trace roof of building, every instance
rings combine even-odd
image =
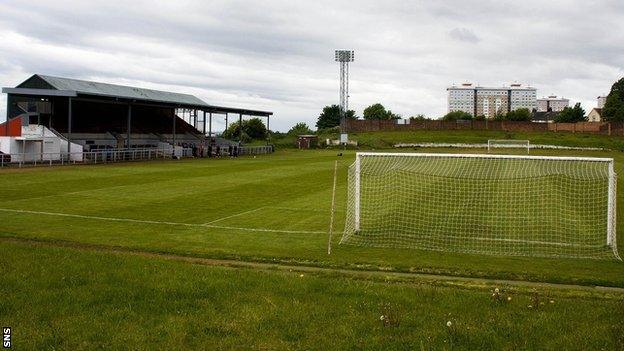
[[[594,108],[593,108],[591,112],[590,110],[590,113],[594,111],[596,111],[597,114],[601,116],[602,114],[602,110],[604,109],[600,108],[596,108],[598,107]]]
[[[483,86],[462,84],[461,86],[453,85],[447,88],[447,90],[501,90],[506,91],[510,90],[519,91],[517,90],[524,91],[534,91],[538,90],[534,87],[528,86],[522,86],[518,84],[512,84],[511,86],[491,87],[487,87]]]
[[[7,88],[2,91],[15,94],[37,95],[37,90],[44,91],[48,94],[54,96],[71,96],[84,95],[126,99],[150,102],[171,104],[207,110],[217,112],[241,113],[255,115],[272,115],[272,112],[224,107],[211,105],[192,95],[188,94],[170,92],[127,86],[51,76],[39,74],[35,74],[25,81],[20,84],[14,89]]]
[[[560,101],[565,102],[565,101],[569,102],[569,99],[562,97],[553,96],[550,96],[546,97],[538,98],[537,101]]]
[[[58,90],[64,90],[75,91],[80,94],[94,95],[114,97],[120,97],[139,100],[164,102],[202,106],[202,105],[209,106],[206,103],[193,95],[133,87],[128,86],[103,83],[74,79],[57,77],[44,75],[36,75]]]

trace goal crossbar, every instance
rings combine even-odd
[[[465,226],[469,228],[466,233],[458,232],[466,241],[477,239],[482,241],[520,243],[549,245],[550,240],[536,240],[530,237],[510,238],[481,238],[474,233],[477,227],[483,230],[492,229],[483,225],[476,219],[480,214],[468,208],[465,213],[457,213],[449,214],[446,220],[443,214],[437,219],[441,222],[430,223],[425,220],[430,218],[419,213],[410,213],[411,207],[416,208],[420,211],[440,211],[439,207],[432,209],[414,202],[425,201],[441,202],[452,201],[452,196],[447,199],[443,199],[450,194],[454,196],[460,195],[475,199],[490,198],[497,198],[497,193],[484,193],[479,188],[483,186],[488,189],[495,189],[500,179],[492,178],[483,179],[483,184],[472,187],[461,188],[457,184],[463,181],[479,181],[478,179],[459,176],[438,175],[433,177],[446,177],[445,184],[441,189],[429,189],[425,186],[413,185],[419,181],[419,177],[427,178],[428,174],[418,172],[418,164],[411,164],[407,167],[405,163],[411,160],[426,160],[430,163],[440,159],[462,159],[473,160],[468,162],[481,162],[475,167],[488,167],[487,160],[490,159],[500,167],[504,160],[510,160],[518,169],[519,175],[526,171],[527,167],[540,167],[522,161],[546,161],[555,172],[548,175],[566,176],[571,177],[565,171],[574,172],[574,162],[594,164],[599,168],[589,170],[581,168],[580,172],[593,172],[591,176],[596,178],[595,189],[579,190],[586,199],[588,203],[579,202],[579,206],[597,206],[601,208],[607,208],[605,212],[596,213],[601,217],[606,219],[603,246],[610,248],[617,259],[620,259],[617,250],[615,225],[616,205],[616,174],[614,170],[614,160],[610,158],[559,156],[540,156],[473,154],[410,153],[409,153],[373,152],[357,152],[354,164],[350,167],[349,192],[349,205],[342,243],[349,243],[354,235],[369,235],[369,240],[375,242],[370,246],[394,246],[379,240],[372,235],[385,236],[392,232],[397,232],[397,238],[389,240],[389,242],[401,242],[400,247],[409,247],[439,250],[445,249],[434,245],[421,245],[426,239],[426,230],[433,228],[434,234],[430,233],[431,238],[445,237],[450,240],[459,236],[437,231],[446,226],[453,226],[451,231],[460,229]],[[559,224],[564,228],[571,226],[576,220],[564,202],[575,201],[574,194],[568,196],[564,191],[576,191],[573,184],[547,184],[550,188],[543,190],[529,183],[525,183],[515,186],[509,183],[511,178],[505,178],[508,194],[500,194],[504,198],[513,201],[514,197],[521,200],[526,198],[539,202],[539,206],[546,206],[539,197],[545,197],[552,201],[554,206],[563,206],[562,212],[569,211],[558,215],[555,210],[551,211],[556,218],[538,218],[534,220],[540,223],[532,225],[537,226],[541,225],[546,226],[552,231],[560,231],[565,229],[551,229]],[[373,187],[364,188],[367,197],[375,197],[375,201],[393,201],[392,196],[400,197],[403,202],[407,201],[410,205],[403,208],[389,203],[390,210],[384,208],[377,204],[374,208],[366,204],[368,210],[362,211],[363,184],[362,174],[378,172],[372,176],[379,178],[380,174],[384,176],[390,172],[403,172],[399,175],[395,174],[385,182],[377,180]],[[522,212],[520,216],[511,216],[506,212],[502,214],[492,213],[481,214],[489,220],[510,221],[517,221],[520,217],[529,227],[534,219]],[[379,218],[375,225],[382,228],[362,228],[363,216],[379,216],[372,211],[387,211],[390,215],[386,218]],[[579,242],[551,241],[557,244],[552,246],[588,248],[601,246],[595,242],[586,243],[582,237]],[[594,253],[582,253],[565,252],[561,253],[535,254],[541,256],[605,258],[603,257],[593,257]],[[377,170],[370,171],[377,165],[364,165],[362,160],[372,158],[382,163]],[[451,251],[488,253],[488,250],[455,248]],[[378,196],[374,187],[384,188],[391,193]],[[493,223],[494,229],[510,229],[503,224]],[[518,206],[531,213],[530,204]],[[532,256],[530,248],[518,255]],[[367,245],[366,239],[357,238],[356,242]],[[531,174],[517,178],[521,180],[531,179]],[[400,218],[390,211],[395,211],[406,217]],[[423,232],[419,236],[413,235],[412,230]],[[479,203],[474,206],[486,208],[487,204]],[[410,187],[417,189],[411,198]],[[515,204],[508,204],[506,210],[513,209]],[[592,198],[592,191],[597,191],[596,198]],[[506,250],[494,250],[497,254]],[[570,198],[562,199],[556,197],[567,196]],[[432,182],[442,182],[439,180],[428,180]],[[547,189],[554,194],[546,194]],[[441,174],[445,170],[436,170]],[[562,182],[562,180],[551,180],[555,182]],[[587,208],[588,212],[596,209]],[[538,238],[541,233],[534,233]],[[554,223],[543,223],[550,220]],[[372,220],[368,219],[368,227]],[[564,222],[568,219],[572,224]],[[391,224],[383,224],[384,220]],[[495,212],[496,208],[488,209]],[[464,201],[460,198],[454,201]],[[595,231],[594,225],[590,230]],[[453,161],[439,161],[448,163]],[[600,202],[604,198],[606,203]],[[467,223],[460,222],[465,219]],[[454,220],[459,222],[450,222]]]
[[[578,157],[568,156],[531,156],[517,155],[473,154],[458,154],[436,153],[402,153],[380,152],[358,152],[356,155],[356,162],[359,157],[373,156],[411,157],[428,157],[451,158],[482,158],[505,159],[518,159],[537,160],[570,161],[604,162],[611,163],[615,160],[612,158]]]

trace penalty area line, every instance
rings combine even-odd
[[[282,230],[276,229],[254,228],[239,227],[225,226],[204,224],[199,226],[201,226],[213,228],[218,229],[224,229],[237,230],[255,232],[271,232],[276,233],[297,234],[326,234],[325,232],[321,231],[294,230]]]
[[[96,192],[101,191],[107,191],[113,189],[117,189],[130,186],[132,185],[117,185],[119,186],[103,187],[104,188],[89,189],[77,191],[54,194],[51,194],[39,196],[29,197],[18,199],[13,201],[17,202],[18,201],[27,201],[35,199],[39,199],[66,196],[77,195]]]
[[[284,230],[264,228],[256,228],[240,227],[205,224],[200,224],[177,222],[147,220],[143,220],[124,218],[107,217],[84,215],[62,213],[39,211],[0,208],[0,212],[18,213],[62,217],[85,219],[94,220],[131,223],[148,224],[175,226],[180,226],[204,228],[208,228],[234,230],[253,232],[284,233],[289,234],[326,234],[322,231],[294,230]]]
[[[274,206],[263,206],[261,207],[242,212],[233,214],[225,217],[219,218],[215,220],[208,222],[204,223],[204,225],[209,225],[223,221],[229,219],[245,215],[257,212],[263,210],[269,210],[273,209],[278,210],[294,211],[301,212],[314,212],[325,213],[331,210],[314,209],[294,208]]]
[[[324,213],[328,213],[332,210],[330,208],[326,209],[305,208],[288,207],[276,206],[268,206],[266,207],[270,209],[283,210],[291,211],[304,212],[315,212]],[[336,212],[342,212],[344,211],[338,210],[333,210]]]
[[[205,225],[209,225],[215,223],[232,218],[259,211],[267,207],[260,207],[255,209],[254,209],[238,213],[229,216],[223,217],[203,224]]]

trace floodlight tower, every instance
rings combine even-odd
[[[354,51],[350,50],[335,50],[335,61],[340,63],[340,116],[341,120],[340,122],[341,130],[344,131],[344,127],[346,120],[346,115],[348,110],[349,86],[349,62],[354,62]]]

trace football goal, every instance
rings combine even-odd
[[[528,155],[530,152],[530,140],[515,140],[505,139],[503,140],[488,140],[488,152],[495,148],[519,148],[526,149]]]
[[[494,255],[607,259],[620,259],[617,250],[615,224],[615,209],[616,177],[613,159],[603,158],[449,154],[391,153],[357,153],[355,162],[349,167],[348,190],[348,202],[345,227],[341,243],[350,245],[417,249]]]

